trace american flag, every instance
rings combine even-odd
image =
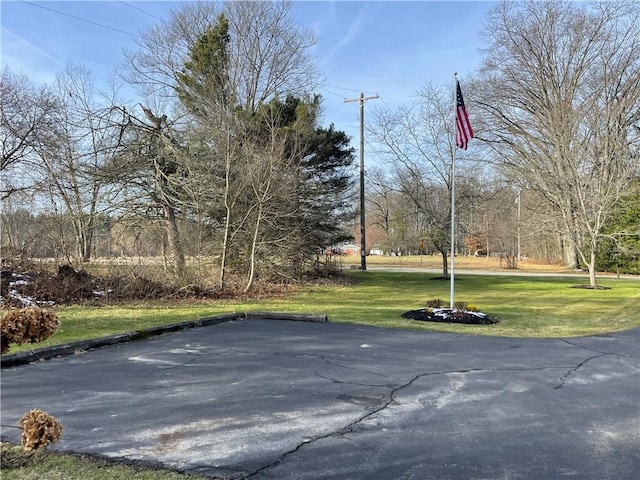
[[[474,137],[473,131],[471,126],[465,106],[459,82],[460,81],[456,80],[456,146],[466,150],[469,140]]]

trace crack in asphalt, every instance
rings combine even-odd
[[[423,373],[416,375],[407,382],[393,387],[389,393],[388,399],[380,405],[341,428],[336,431],[310,438],[303,441],[294,448],[282,454],[278,459],[271,463],[255,470],[245,477],[247,479],[274,467],[280,464],[289,456],[296,453],[304,447],[317,441],[335,436],[339,437],[352,432],[356,426],[372,416],[381,412],[395,402],[395,395],[401,390],[411,385],[416,381],[421,378],[429,376],[457,373],[467,373],[484,370],[479,368],[472,368],[470,369],[456,370],[437,372]]]
[[[342,380],[323,375],[316,369],[315,376],[336,384],[348,384],[367,387],[389,388],[389,392],[379,399],[378,404],[371,405],[359,416],[349,423],[330,432],[304,439],[293,448],[281,454],[273,461],[265,465],[250,471],[240,468],[226,467],[214,467],[203,465],[193,465],[184,472],[205,474],[225,471],[237,478],[251,479],[260,473],[270,477],[269,470],[285,462],[287,458],[295,454],[307,446],[319,441],[333,437],[341,438],[353,432],[363,423],[396,403],[398,393],[423,378],[442,375],[506,371],[531,371],[551,369],[568,369],[559,382],[553,389],[557,390],[563,388],[569,378],[589,362],[609,355],[628,358],[639,358],[632,355],[602,351],[577,344],[565,339],[559,339],[567,344],[596,354],[583,360],[574,366],[509,367],[501,368],[465,368],[422,373],[416,374],[404,383],[394,383],[368,384]],[[352,367],[339,363],[338,359],[328,358],[322,355],[296,353],[291,355],[298,357],[312,357],[317,358],[329,365],[354,371],[387,378],[392,378],[390,376],[360,368]],[[165,366],[158,371],[171,370],[189,365],[206,355],[211,355],[212,352],[203,351],[197,352],[190,351],[180,353],[187,353],[189,357],[179,364]],[[238,349],[227,349],[222,352],[215,352],[216,356],[228,354],[230,352],[240,353]],[[442,390],[431,399],[436,401],[448,392]]]
[[[293,448],[283,453],[274,461],[256,469],[249,473],[242,469],[236,469],[229,467],[214,467],[213,470],[224,470],[234,474],[245,475],[237,478],[249,479],[261,473],[269,475],[266,471],[277,466],[306,446],[331,437],[342,437],[352,432],[362,423],[386,409],[395,402],[397,393],[413,384],[419,379],[431,376],[445,375],[457,373],[461,374],[477,372],[496,371],[533,371],[538,370],[568,368],[567,366],[547,366],[543,367],[476,368],[459,369],[422,373],[413,376],[409,381],[399,384],[367,384],[350,381],[343,381],[323,375],[316,369],[315,376],[337,384],[348,384],[366,387],[382,387],[391,388],[385,400],[348,424],[334,431],[305,439]],[[561,389],[565,384],[568,378],[590,361],[609,355],[628,357],[632,356],[607,352],[603,352],[575,344],[567,340],[562,339],[565,343],[598,354],[589,357],[567,371],[561,378],[559,384],[555,386],[554,390]],[[295,356],[315,357],[332,366],[379,376],[389,378],[389,376],[363,369],[351,367],[338,363],[333,359],[329,359],[321,355],[295,354]],[[204,352],[189,352],[192,357],[181,364],[168,367],[168,369],[172,369],[187,365],[197,360]],[[198,470],[202,475],[204,466],[198,466],[187,470],[194,473]],[[447,392],[435,396],[435,401]]]
[[[634,355],[619,353],[610,352],[599,350],[582,345],[577,344],[570,341],[566,339],[559,339],[563,342],[575,347],[583,349],[589,351],[593,352],[607,355],[611,355],[626,358],[640,358],[640,355]]]
[[[574,373],[586,364],[592,360],[606,356],[613,356],[625,358],[640,358],[640,356],[618,353],[610,352],[599,350],[582,345],[580,345],[566,339],[559,339],[563,342],[574,347],[598,354],[589,357],[567,372],[560,380],[559,384],[554,387],[554,389],[561,389],[565,384],[567,379]]]
[[[278,352],[273,355],[279,355],[299,357],[316,358],[324,362],[329,365],[338,367],[346,369],[378,376],[386,378],[390,378],[389,376],[378,372],[365,369],[361,368],[351,367],[338,362],[338,360],[334,360],[327,357],[319,354],[297,353]]]
[[[542,367],[477,368],[459,369],[417,374],[408,381],[404,383],[393,386],[384,402],[348,424],[334,431],[306,439],[290,450],[282,454],[274,461],[251,472],[244,478],[248,479],[258,474],[277,466],[285,461],[287,457],[296,453],[306,446],[321,440],[333,437],[341,437],[354,431],[358,425],[392,405],[398,392],[410,386],[418,380],[425,377],[458,373],[509,371],[531,371],[551,369],[566,369],[568,366],[544,366]],[[585,359],[562,376],[558,385],[554,387],[554,390],[562,388],[570,376],[589,362],[607,355],[618,355],[613,353],[597,352],[598,354]],[[389,385],[383,385],[379,384],[367,385],[354,382],[341,381],[323,376],[316,371],[316,376],[336,383],[351,384],[362,386],[384,387]],[[442,395],[438,395],[435,400]]]
[[[595,359],[603,357],[610,354],[606,353],[600,353],[599,355],[595,355],[588,358],[581,362],[575,367],[569,370],[566,374],[561,377],[559,384],[554,387],[554,390],[561,389],[564,385],[569,376],[570,376],[578,370],[587,363]]]

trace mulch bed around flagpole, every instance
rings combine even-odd
[[[476,312],[446,308],[431,308],[414,310],[406,312],[401,315],[403,318],[421,321],[425,321],[451,323],[456,323],[482,325],[492,325],[498,323],[498,320],[491,318],[490,316],[480,312]]]

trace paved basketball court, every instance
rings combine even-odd
[[[640,329],[603,336],[571,339],[519,339],[428,333],[337,324],[242,319],[1,370],[2,425],[14,425],[29,408],[42,408],[64,423],[63,437],[53,448],[94,454],[224,478],[279,479],[542,479],[619,480],[640,478]],[[19,443],[19,430],[2,427],[2,438]]]

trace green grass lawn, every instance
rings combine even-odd
[[[0,477],[4,480],[128,480],[167,480],[204,479],[205,477],[186,475],[166,470],[145,468],[119,464],[106,460],[94,458],[84,455],[78,455],[62,454],[42,449],[27,453],[23,452],[21,447],[8,444],[2,444],[2,469]]]
[[[484,312],[500,320],[496,326],[481,326],[410,321],[400,318],[400,314],[408,310],[423,307],[426,300],[439,297],[448,303],[450,285],[448,281],[434,280],[434,275],[414,273],[357,272],[360,282],[354,287],[326,290],[319,290],[298,295],[298,300],[313,307],[315,311],[328,314],[331,321],[436,331],[490,335],[538,337],[557,337],[580,336],[626,329],[640,325],[640,281],[609,279],[599,282],[612,289],[598,290],[570,288],[580,282],[576,277],[533,277],[462,275],[456,276],[455,300],[475,304]]]
[[[62,327],[47,341],[37,345],[12,346],[11,352],[102,336],[225,313],[267,311],[275,312],[328,314],[329,321],[340,323],[356,323],[376,326],[486,335],[536,337],[560,337],[581,336],[621,330],[640,325],[640,281],[609,278],[599,280],[608,290],[577,289],[570,286],[586,281],[575,277],[537,277],[462,275],[456,276],[456,300],[475,304],[484,312],[499,320],[496,326],[479,326],[411,321],[399,317],[403,312],[423,307],[428,299],[439,298],[449,302],[449,281],[433,280],[434,275],[408,271],[400,273],[390,272],[351,272],[359,281],[349,286],[304,286],[290,296],[271,299],[247,300],[154,302],[94,307],[60,307],[56,308]]]

